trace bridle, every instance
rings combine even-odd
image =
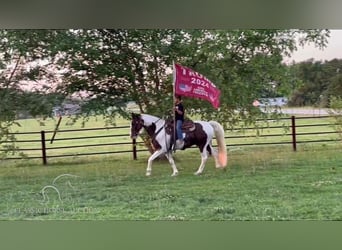
[[[164,120],[164,125],[163,125],[156,131],[152,137],[152,139],[155,139],[158,134],[164,129],[165,130],[164,137],[165,148],[169,151],[170,150],[167,146],[166,138],[167,134],[166,131],[166,126],[167,122],[168,121]],[[163,119],[161,118],[160,118],[154,122],[152,123],[156,124],[161,120]]]
[[[159,133],[164,129],[165,131],[165,135],[164,135],[165,137],[164,139],[165,147],[168,151],[169,150],[167,146],[167,142],[166,137],[167,136],[166,129],[167,122],[168,121],[164,120],[164,124],[162,125],[161,126],[151,137],[152,140],[156,138]],[[146,131],[148,126],[144,125],[144,120],[140,118],[139,121],[145,129]],[[156,121],[152,122],[153,124],[157,125],[157,123],[161,120],[163,119],[161,118],[157,119]]]

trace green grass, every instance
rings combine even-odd
[[[225,171],[214,168],[213,158],[209,159],[203,176],[193,176],[200,163],[200,157],[197,149],[189,149],[185,151],[177,151],[175,158],[180,175],[175,178],[170,177],[172,172],[168,162],[161,160],[153,162],[152,177],[144,177],[148,156],[148,152],[139,152],[137,161],[132,160],[132,154],[116,154],[96,156],[76,157],[77,153],[114,150],[114,146],[106,146],[98,148],[85,148],[48,150],[48,155],[59,154],[75,154],[75,157],[61,158],[48,158],[48,166],[42,166],[41,160],[0,161],[0,219],[5,220],[191,220],[342,220],[341,200],[342,174],[342,146],[340,142],[313,144],[307,143],[298,145],[298,153],[291,152],[291,145],[277,146],[252,146],[246,147],[228,146],[229,165]],[[46,143],[49,148],[71,145],[118,142],[129,142],[128,129],[88,131],[86,135],[128,134],[122,137],[69,141],[57,140],[52,144]],[[250,137],[226,140],[228,144],[286,141],[291,141],[291,136],[269,137],[256,136],[256,130],[240,131],[226,131],[227,136],[246,135]],[[50,119],[41,124],[34,120],[21,120],[21,127],[12,130],[24,132],[46,130],[53,131],[57,121]],[[321,127],[298,128],[297,132],[333,131],[333,127],[328,125]],[[85,128],[103,127],[105,122],[100,118],[92,117]],[[299,125],[306,124],[329,123],[329,119],[296,120]],[[308,140],[337,138],[335,134],[301,136]],[[55,139],[85,136],[82,132],[63,133],[59,132]],[[67,124],[67,119],[63,118],[60,129],[69,129],[82,128],[81,121],[72,126]],[[260,135],[284,133],[284,128],[273,129],[267,128],[261,131]],[[20,148],[41,146],[37,143],[17,143]],[[37,139],[37,135],[22,135],[17,139]],[[129,125],[129,120],[118,119],[117,126]],[[40,151],[25,151],[31,156],[40,156]],[[130,149],[130,145],[115,147],[119,150]],[[74,175],[62,177],[53,183],[54,178],[64,174]],[[60,192],[60,199],[54,188]],[[44,196],[41,192],[46,187]]]
[[[197,150],[176,151],[175,158],[180,174],[175,178],[170,176],[172,172],[168,162],[161,160],[153,162],[152,177],[144,177],[148,153],[139,153],[137,161],[132,160],[132,156],[123,154],[108,156],[78,157],[63,159],[51,159],[50,165],[43,167],[39,161],[22,161],[0,162],[0,220],[7,220],[211,220],[342,220],[341,192],[342,184],[342,144],[327,145],[307,145],[294,154],[288,146],[270,147],[251,147],[229,152],[229,161],[227,170],[215,169],[213,159],[209,159],[203,175],[198,177],[193,175],[201,161]],[[53,188],[46,189],[45,198],[40,191],[47,185],[54,185],[60,191],[61,201]],[[53,184],[53,179],[62,174],[76,175],[62,177]]]

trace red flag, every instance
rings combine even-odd
[[[175,94],[188,97],[204,99],[210,102],[214,108],[218,108],[220,104],[220,90],[208,79],[204,76],[186,67],[182,66],[178,64],[174,64],[174,74]]]

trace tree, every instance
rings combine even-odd
[[[315,61],[312,59],[307,61],[296,64],[291,67],[291,69],[301,83],[301,85],[297,87],[292,95],[291,94],[290,105],[299,106],[312,105],[325,107],[329,107],[331,97],[338,97],[342,95],[341,80],[340,70],[342,67],[342,60],[334,59],[334,60],[322,62],[323,61]]]
[[[87,100],[82,111],[97,111],[107,116],[109,106],[113,116],[119,114],[128,118],[129,112],[124,108],[127,101],[136,101],[141,112],[151,113],[161,116],[169,114],[173,105],[172,88],[172,63],[176,62],[200,72],[217,85],[221,92],[221,108],[215,111],[209,104],[201,100],[184,98],[188,114],[201,116],[202,119],[215,119],[227,126],[234,126],[241,118],[247,123],[252,123],[260,114],[259,110],[252,106],[253,100],[267,95],[287,92],[293,80],[282,63],[282,56],[291,54],[297,47],[298,38],[301,45],[312,42],[321,47],[325,46],[329,31],[324,30],[179,30],[164,29],[147,30],[121,29],[115,30],[97,29],[93,30],[49,30],[1,31],[1,39],[6,40],[6,45],[0,48],[0,53],[6,64],[21,60],[34,66],[26,73],[17,74],[18,78],[31,80],[46,79],[48,90],[53,82],[60,81],[56,89],[50,88],[66,97],[78,94]],[[48,64],[34,64],[34,62],[47,60]],[[49,69],[60,73],[49,74]]]
[[[229,121],[232,125],[236,120],[231,117],[243,118],[246,122],[253,121],[256,112],[252,105],[253,100],[270,94],[288,93],[293,80],[282,63],[282,56],[291,54],[296,48],[296,39],[300,37],[300,43],[312,42],[321,47],[325,46],[329,32],[324,30],[150,30],[86,30],[66,31],[70,42],[66,44],[58,63],[61,68],[68,69],[63,77],[64,83],[59,90],[66,94],[70,94],[80,91],[86,91],[90,98],[88,106],[104,111],[108,106],[116,106],[116,112],[127,116],[127,112],[123,109],[124,103],[131,100],[137,103],[141,112],[149,112],[159,115],[164,115],[172,106],[172,62],[174,61],[190,67],[206,76],[216,84],[222,91],[221,107],[219,111],[213,110],[209,104],[199,100],[185,99],[186,105],[193,108],[191,114],[200,114],[204,120],[215,118],[221,121]]]
[[[0,30],[0,147],[6,151],[1,151],[1,156],[15,152],[15,137],[11,133],[11,129],[14,125],[21,126],[16,120],[18,112],[25,110],[34,115],[49,115],[51,112],[50,106],[57,100],[50,96],[46,97],[40,93],[28,93],[23,89],[24,81],[35,81],[44,80],[46,86],[50,89],[50,82],[55,80],[55,76],[48,71],[49,64],[42,65],[40,62],[45,59],[49,59],[49,54],[48,47],[53,40],[53,32],[45,30]]]

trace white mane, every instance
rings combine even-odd
[[[157,123],[155,122],[160,121],[164,120],[158,117],[147,114],[141,114],[141,116],[145,123],[145,125],[149,126],[153,124],[151,123]]]

